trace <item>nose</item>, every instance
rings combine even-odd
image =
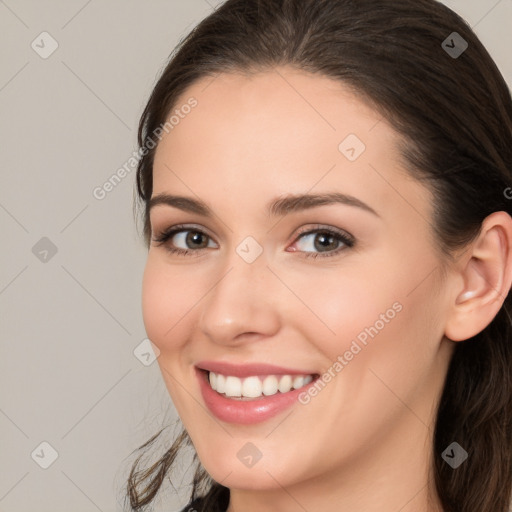
[[[199,322],[199,328],[214,343],[225,345],[237,345],[272,336],[280,329],[279,304],[279,281],[267,267],[263,256],[254,262],[248,264],[235,254],[224,268],[224,272],[215,275],[213,287],[201,303],[202,309]]]

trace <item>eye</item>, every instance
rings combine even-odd
[[[305,257],[324,257],[333,256],[348,248],[355,246],[355,240],[353,236],[336,228],[319,227],[318,228],[301,233],[294,244],[298,246],[298,249],[292,249],[292,252],[297,251],[305,252]]]
[[[353,236],[346,232],[330,227],[319,226],[314,229],[301,232],[296,239],[295,244],[298,248],[293,248],[288,252],[303,252],[305,257],[324,257],[333,256],[355,245],[355,240]],[[200,255],[204,249],[216,247],[210,236],[201,230],[193,226],[176,225],[161,232],[153,238],[153,242],[159,246],[163,244],[168,252],[185,256],[195,253],[194,256]]]
[[[194,227],[177,225],[163,231],[153,238],[153,241],[158,245],[165,245],[167,250],[172,253],[186,255],[194,252],[196,253],[200,253],[202,249],[213,246],[208,242],[212,242],[211,238],[204,232]],[[181,245],[185,247],[176,247],[176,245]]]

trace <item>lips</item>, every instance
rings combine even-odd
[[[263,363],[245,364],[235,364],[218,361],[204,361],[197,364],[197,368],[210,372],[211,371],[222,374],[226,376],[235,376],[241,378],[260,375],[264,376],[271,375],[313,375],[317,373],[306,369],[292,369]]]
[[[292,406],[297,400],[300,393],[304,391],[315,382],[319,375],[309,370],[295,369],[266,364],[252,364],[236,365],[224,362],[212,361],[206,361],[196,364],[196,372],[204,402],[210,411],[219,419],[228,423],[253,424],[268,420]],[[277,390],[275,385],[277,381]]]

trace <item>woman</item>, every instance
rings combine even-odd
[[[165,478],[175,466],[180,447],[191,444],[199,460],[190,504],[182,510],[214,511],[489,512],[508,512],[512,483],[512,351],[509,309],[512,278],[512,102],[509,90],[492,59],[466,23],[445,5],[429,0],[228,0],[195,28],[179,46],[152,92],[140,123],[138,185],[149,252],[143,281],[143,315],[148,336],[159,350],[159,369],[185,429],[159,461],[146,469],[138,458],[127,481],[131,510],[139,510],[153,500]]]

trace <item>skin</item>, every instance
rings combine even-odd
[[[163,204],[152,208],[150,219],[154,236],[176,224],[187,223],[206,232],[205,249],[186,256],[169,253],[170,246],[198,251],[180,235],[162,245],[151,243],[143,283],[143,316],[148,336],[161,352],[158,361],[167,389],[208,474],[231,490],[230,512],[274,511],[429,512],[441,510],[435,492],[429,493],[432,436],[437,404],[455,344],[484,330],[499,310],[511,286],[512,219],[502,211],[485,218],[480,236],[448,265],[432,235],[432,196],[428,188],[411,178],[396,148],[399,137],[381,116],[338,81],[285,67],[250,75],[224,74],[196,82],[180,97],[177,107],[193,96],[199,105],[160,141],[155,158],[153,196],[165,193],[203,199],[216,215],[211,219]],[[397,301],[402,308],[307,405],[298,404],[267,421],[253,425],[238,425],[221,422],[206,409],[193,368],[199,361],[264,362],[321,373],[329,369],[366,327],[372,326]],[[349,193],[372,207],[379,216],[353,206],[339,204],[325,205],[270,219],[263,209],[268,201],[289,194],[331,192]],[[357,240],[353,248],[334,242],[326,251],[342,250],[330,257],[314,246],[315,234],[298,238],[299,228],[315,229],[317,223],[347,231]],[[348,134],[356,134],[367,149],[352,163],[337,148]],[[249,235],[263,248],[263,253],[250,265],[239,256],[235,248]],[[250,441],[263,456],[251,469],[240,462],[236,453]],[[317,252],[318,258],[306,258],[304,254]]]

